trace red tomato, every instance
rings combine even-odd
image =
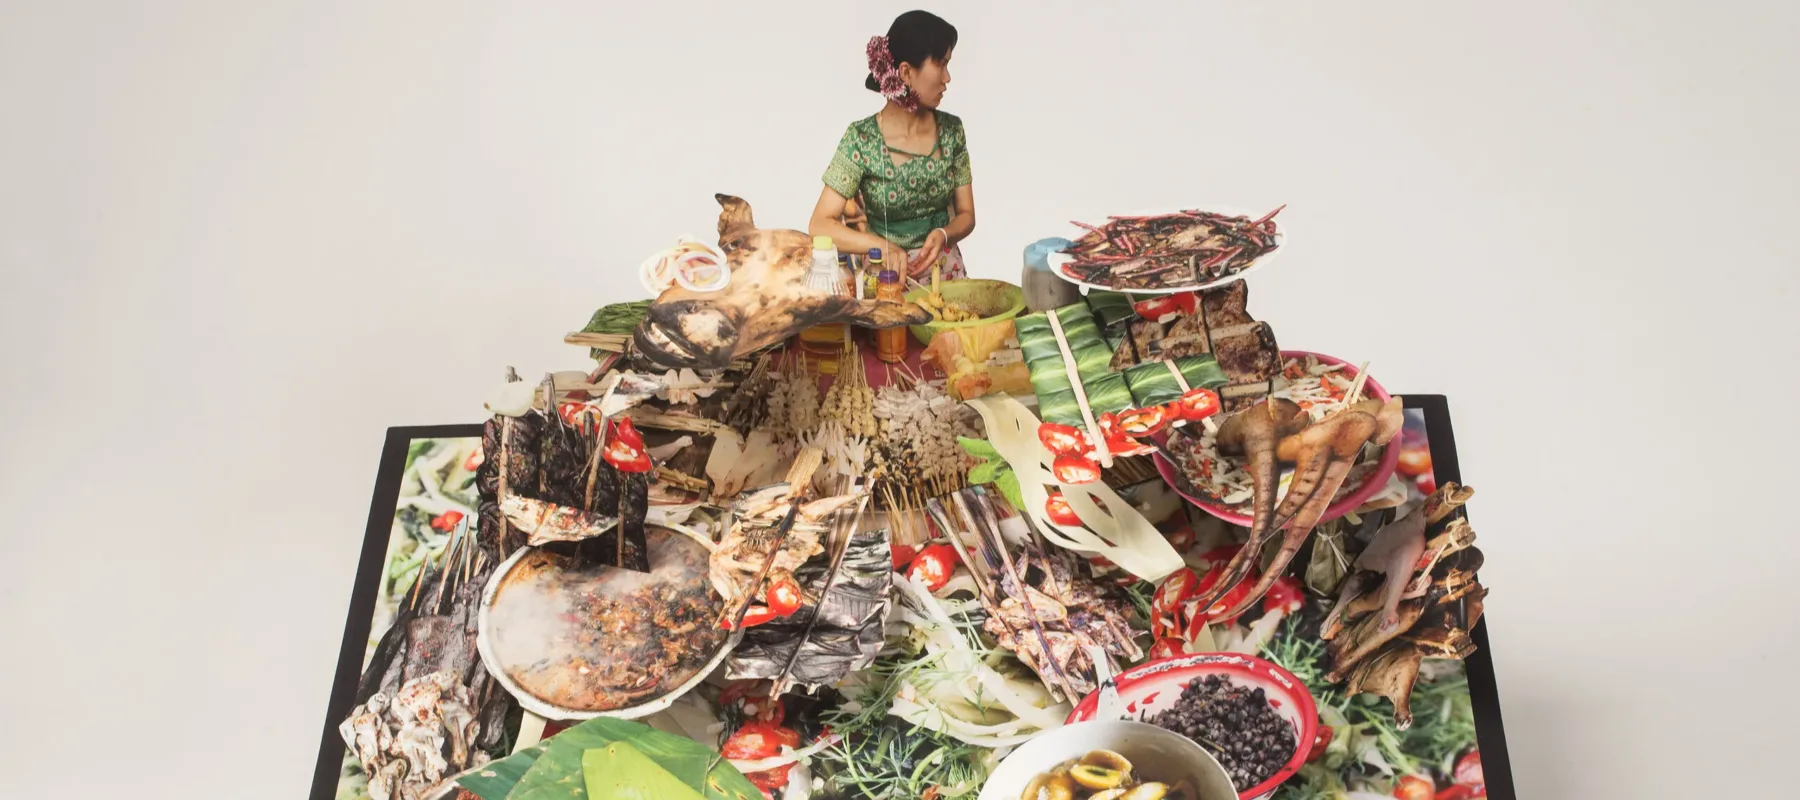
[[[461,512],[451,510],[432,518],[428,523],[431,528],[441,531],[450,531],[456,528],[464,516]]]
[[[1099,465],[1087,457],[1079,455],[1062,455],[1055,459],[1052,466],[1054,476],[1058,482],[1066,484],[1081,484],[1094,482],[1101,479],[1101,470]]]
[[[781,617],[791,616],[804,604],[804,593],[792,576],[783,576],[771,582],[766,594],[770,611]]]
[[[1483,769],[1478,748],[1465,754],[1456,762],[1453,772],[1453,779],[1457,784],[1474,787],[1484,787],[1485,782]]]
[[[1150,650],[1150,658],[1157,659],[1177,656],[1184,653],[1185,644],[1182,640],[1172,637],[1164,637],[1156,639]]]
[[[1432,469],[1432,462],[1429,447],[1409,447],[1402,450],[1399,455],[1396,470],[1405,477],[1414,478],[1430,473]]]
[[[1039,440],[1048,451],[1057,456],[1064,456],[1085,454],[1092,451],[1092,447],[1083,432],[1072,426],[1056,423],[1041,423],[1038,432]]]
[[[951,546],[942,544],[927,546],[914,558],[908,569],[907,576],[910,580],[923,584],[928,591],[936,591],[948,583],[953,573],[958,557]]]
[[[746,724],[728,738],[721,749],[721,754],[727,759],[750,761],[771,758],[779,754],[779,748],[784,739],[778,731],[786,730],[774,725],[757,722],[751,722]]]
[[[1402,800],[1434,800],[1435,790],[1434,785],[1427,779],[1416,776],[1409,775],[1401,777],[1394,790],[1393,796]]]
[[[1307,759],[1308,764],[1315,761],[1323,756],[1334,738],[1334,730],[1330,725],[1321,724],[1316,735]]]
[[[788,781],[794,765],[790,764],[776,769],[747,773],[744,777],[763,792],[765,798],[773,798],[771,792],[783,788]]]
[[[1074,526],[1078,527],[1083,524],[1082,520],[1072,508],[1062,493],[1058,492],[1051,492],[1046,502],[1046,516],[1053,522],[1059,525]]]
[[[916,556],[918,550],[908,545],[895,543],[891,545],[891,549],[893,568],[896,571],[904,570]]]
[[[1154,610],[1172,613],[1180,609],[1182,603],[1191,598],[1199,591],[1199,576],[1190,569],[1180,569],[1170,574],[1155,590],[1151,605]]]
[[[640,432],[635,427],[631,420],[627,417],[620,417],[614,424],[613,437],[626,443],[637,449],[641,450],[645,449],[645,443]]]
[[[575,420],[585,408],[581,403],[565,403],[558,406],[558,413],[565,422],[572,425],[575,424]]]
[[[472,472],[478,469],[485,459],[485,452],[479,448],[470,453],[462,466],[465,471]]]
[[[1189,421],[1198,421],[1217,414],[1222,408],[1219,397],[1215,392],[1204,388],[1195,388],[1184,393],[1179,400],[1179,404],[1182,418]]]
[[[1119,423],[1122,430],[1129,435],[1136,436],[1152,435],[1166,428],[1169,418],[1167,409],[1162,406],[1152,406],[1128,411],[1119,416]]]

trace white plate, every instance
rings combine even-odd
[[[1168,294],[1202,290],[1224,285],[1240,279],[1264,266],[1286,251],[1286,225],[1278,223],[1278,229],[1275,235],[1276,248],[1257,259],[1248,267],[1234,274],[1200,285],[1155,289],[1121,289],[1074,279],[1063,271],[1062,267],[1074,261],[1074,257],[1061,252],[1049,254],[1047,260],[1051,271],[1058,277],[1073,284],[1103,291],[1126,292],[1133,294]],[[1154,216],[1184,210],[1197,210],[1230,216],[1243,215],[1254,220],[1266,215],[1269,211],[1253,212],[1237,207],[1210,205],[1202,205],[1177,209],[1151,210],[1109,216]],[[1076,226],[1073,234],[1062,237],[1073,241],[1090,232]],[[1108,220],[1102,217],[1101,222]]]

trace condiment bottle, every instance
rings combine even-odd
[[[872,270],[879,268],[875,300],[879,302],[904,303],[904,294],[898,271],[881,265],[881,254],[879,249],[871,249],[868,261]],[[908,329],[904,326],[896,326],[875,331],[877,356],[882,362],[893,363],[904,361],[907,353],[907,343]]]
[[[830,236],[815,236],[812,255],[812,267],[808,277],[809,289],[835,294],[843,294],[845,275],[839,264],[837,252]],[[833,359],[843,351],[847,327],[843,322],[809,326],[799,335],[801,347],[806,351]]]

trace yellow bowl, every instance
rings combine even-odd
[[[955,328],[975,326],[1016,317],[1025,310],[1025,298],[1021,288],[1003,281],[987,279],[959,279],[941,281],[940,292],[945,301],[964,304],[981,315],[978,319],[958,322],[935,321],[920,325],[909,326],[912,333],[919,342],[928,345],[937,332]],[[931,292],[927,287],[912,290],[904,295],[905,300],[914,303]]]

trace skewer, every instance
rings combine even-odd
[[[1346,406],[1353,405],[1358,402],[1363,391],[1367,380],[1369,361],[1364,361],[1358,369],[1358,373],[1348,394],[1345,401]]]
[[[1021,573],[1017,570],[1003,539],[997,529],[992,532],[994,547],[998,550],[1007,575],[1021,591],[1018,598],[1032,621],[1032,626],[1042,648],[1045,659],[1051,667],[1059,687],[1072,702],[1079,697],[1072,689],[1045,636],[1040,620],[1032,603]],[[968,510],[961,492],[951,496],[959,511],[970,520],[972,528],[979,527]],[[984,529],[977,534],[987,538],[988,532]]]
[[[433,614],[437,614],[443,597],[446,586],[452,573],[448,568],[449,561],[454,554],[460,539],[457,533],[461,530],[460,526],[456,531],[453,531],[449,542],[444,551],[441,551],[438,575],[438,583],[431,607]],[[428,565],[430,561],[429,554],[424,562]]]

